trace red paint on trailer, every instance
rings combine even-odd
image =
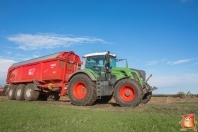
[[[49,85],[51,85],[53,90],[53,88],[61,88],[61,90],[60,94],[63,95],[65,94],[68,80],[70,75],[81,68],[82,62],[80,59],[80,57],[76,54],[74,52],[70,51],[71,52],[61,52],[41,57],[21,62],[13,64],[8,70],[8,72],[6,82],[8,84],[17,84],[33,82],[34,80],[38,82],[38,86],[45,88],[49,88]]]

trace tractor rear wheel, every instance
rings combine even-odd
[[[72,104],[75,105],[82,106],[86,106],[91,105],[95,102],[96,98],[96,91],[95,84],[87,75],[83,74],[78,74],[73,77],[72,78],[69,83],[68,90],[68,95]]]
[[[145,104],[148,103],[152,96],[152,92],[149,92],[145,94],[142,99],[141,103]]]
[[[24,89],[26,85],[24,84],[20,84],[16,87],[15,96],[16,100],[24,100]]]
[[[125,79],[121,80],[115,85],[114,98],[118,105],[119,103],[119,105],[124,107],[127,106],[135,106],[139,105],[140,101],[141,103],[142,95],[143,93],[140,85],[134,80],[128,79]]]
[[[34,87],[33,83],[28,84],[25,88],[24,95],[25,100],[30,101],[37,100],[39,96],[39,91],[35,91],[34,88]]]
[[[8,97],[10,100],[15,100],[15,93],[17,85],[12,85],[12,84],[9,86]]]

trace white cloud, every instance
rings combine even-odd
[[[149,66],[154,65],[158,63],[157,61],[151,61],[147,63],[146,66]]]
[[[103,40],[103,39],[87,37],[70,37],[62,35],[54,34],[34,34],[36,35],[28,34],[19,34],[15,35],[7,37],[8,40],[11,41],[15,42],[18,46],[18,48],[25,50],[43,49],[55,48],[58,47],[62,46],[65,47],[69,47],[75,45],[77,45],[83,43],[94,43],[98,42],[103,43],[108,43]]]
[[[6,83],[5,80],[6,82],[7,71],[10,66],[14,63],[15,63],[17,62],[13,60],[0,58],[0,84],[5,84]]]
[[[171,76],[153,76],[148,82],[151,86],[155,86],[158,87],[158,90],[155,91],[155,93],[160,93],[175,94],[180,91],[182,91],[186,92],[191,91],[191,93],[198,94],[198,74],[184,74],[186,75],[175,76],[177,75]]]
[[[173,65],[185,63],[191,61],[195,59],[184,59],[182,60],[178,60],[173,62],[169,61],[167,61],[168,64]]]

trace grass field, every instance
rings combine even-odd
[[[177,132],[181,130],[181,126],[178,122],[182,119],[182,115],[185,115],[191,113],[195,114],[195,119],[198,114],[198,102],[186,102],[164,103],[165,104],[159,103],[157,104],[153,103],[145,105],[141,105],[137,107],[128,107],[108,106],[108,108],[90,106],[88,107],[80,107],[69,105],[59,105],[47,104],[44,102],[40,102],[36,101],[34,102],[1,100],[0,101],[0,112],[1,116],[0,121],[0,132],[12,132],[21,131],[44,132],[60,131],[71,132],[88,132],[86,131],[95,132],[131,132]],[[198,117],[196,120],[198,121]]]

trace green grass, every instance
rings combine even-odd
[[[0,132],[20,132],[24,131],[29,132],[50,132],[54,131],[77,132],[108,132],[148,132],[173,132],[180,131],[181,127],[179,122],[182,118],[182,115],[193,113],[198,116],[198,102],[166,104],[156,105],[152,104],[148,105],[141,105],[135,108],[130,107],[124,108],[119,107],[115,107],[107,109],[97,109],[93,107],[85,107],[65,106],[51,105],[42,103],[32,102],[6,101],[1,100],[0,103]]]

